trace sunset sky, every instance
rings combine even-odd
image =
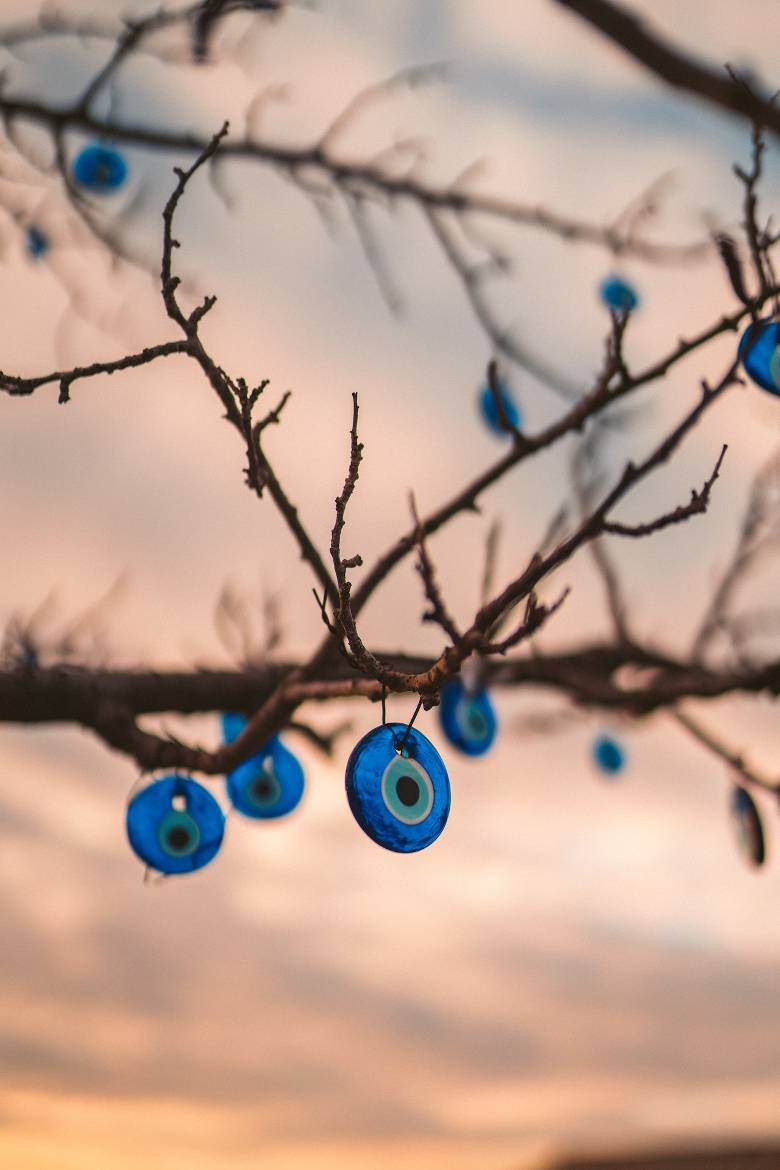
[[[776,811],[764,800],[771,858],[762,873],[747,871],[733,844],[727,770],[661,715],[636,728],[587,714],[550,739],[512,729],[528,713],[561,709],[545,695],[499,693],[500,743],[478,763],[447,752],[433,713],[419,723],[447,756],[454,797],[449,827],[429,851],[404,857],[380,850],[355,825],[344,798],[343,766],[353,742],[378,721],[369,703],[313,712],[318,727],[353,720],[330,763],[289,735],[307,770],[307,793],[297,815],[267,827],[230,817],[224,850],[210,867],[190,878],[149,886],[124,837],[124,809],[138,770],[75,728],[0,727],[0,1163],[14,1170],[507,1170],[565,1147],[780,1135],[780,933]],[[318,1],[252,33],[246,14],[231,20],[219,42],[228,62],[212,71],[142,60],[125,73],[116,115],[211,133],[229,116],[237,133],[257,91],[290,83],[262,115],[269,141],[311,141],[358,90],[413,64],[448,63],[443,79],[372,106],[342,139],[344,156],[367,157],[410,135],[426,140],[422,174],[444,183],[479,159],[475,188],[599,223],[611,219],[660,176],[669,176],[653,239],[685,243],[740,221],[740,190],[731,163],[750,158],[746,127],[699,104],[677,98],[549,0]],[[217,193],[202,175],[186,194],[177,264],[192,293],[220,298],[203,331],[216,360],[233,374],[294,394],[268,452],[320,548],[327,549],[334,498],[344,481],[352,391],[359,390],[365,459],[345,538],[345,553],[371,561],[408,523],[408,490],[426,511],[494,458],[501,443],[480,426],[473,402],[491,352],[417,208],[370,209],[404,311],[388,312],[342,203],[328,231],[310,201],[274,171],[245,162],[220,167]],[[214,606],[225,583],[256,601],[258,637],[264,591],[279,595],[287,655],[305,654],[322,632],[309,577],[269,499],[259,504],[243,485],[243,454],[208,385],[182,358],[77,386],[66,409],[51,387],[29,400],[1,398],[0,620],[31,613],[55,592],[45,631],[55,634],[124,575],[93,652],[116,664],[166,666],[234,661],[215,630]],[[65,212],[56,188],[4,147],[0,158],[2,346],[0,369],[26,375],[109,357],[172,337],[153,277],[110,267]],[[682,501],[707,477],[724,440],[730,449],[708,516],[616,552],[639,630],[672,649],[688,646],[712,584],[732,547],[752,474],[777,447],[780,404],[754,388],[735,388],[706,418],[674,460],[622,506],[621,519],[645,519]],[[506,321],[585,389],[598,366],[608,321],[595,289],[615,262],[594,246],[566,246],[541,231],[483,222],[484,231],[516,256],[515,274],[495,287]],[[522,466],[430,545],[451,607],[465,619],[477,603],[486,526],[502,517],[501,582],[525,563],[568,491],[569,442]],[[773,0],[645,0],[632,6],[711,62],[753,67],[775,89],[780,15]],[[629,359],[642,365],[736,306],[717,261],[689,267],[620,263],[643,297],[628,339]],[[610,469],[652,446],[732,359],[734,337],[725,337],[637,398],[634,426],[609,441]],[[129,151],[129,188],[106,205],[124,241],[155,266],[174,158]],[[365,640],[377,648],[437,651],[411,564],[403,566],[364,615]],[[59,41],[9,57],[6,85],[67,100],[99,64],[100,46]],[[538,645],[565,646],[609,629],[597,578],[584,554],[558,572],[544,596],[573,589]],[[778,722],[768,699],[690,707],[771,774]],[[625,741],[630,764],[621,783],[604,784],[589,766],[590,742],[605,727]],[[561,402],[528,375],[510,376],[531,433],[560,413]],[[54,241],[50,258],[31,264],[15,216],[40,223]],[[218,719],[167,719],[155,725],[216,744]],[[762,195],[767,214],[780,198],[780,168],[772,145]],[[767,565],[744,604],[776,600],[774,566]],[[0,0],[3,25],[30,13],[30,3]],[[37,131],[25,144],[44,163],[49,145]],[[101,14],[147,8],[101,0]],[[394,699],[391,717],[408,719],[413,703]]]

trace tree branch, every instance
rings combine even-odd
[[[682,51],[648,28],[644,21],[629,9],[610,0],[553,0],[560,6],[569,10],[592,25],[655,75],[673,87],[700,97],[706,101],[739,116],[747,118],[751,123],[765,126],[775,134],[780,133],[780,113],[768,95],[764,95],[744,81],[738,81],[732,76],[724,75]]]

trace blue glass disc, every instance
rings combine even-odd
[[[626,759],[624,751],[620,744],[610,736],[602,734],[595,739],[592,746],[592,757],[597,768],[604,774],[608,776],[614,776],[620,773],[626,765]]]
[[[633,286],[620,277],[614,274],[607,277],[602,281],[599,289],[601,298],[606,307],[615,312],[631,312],[637,308],[639,303],[639,297]]]
[[[28,255],[33,259],[39,259],[49,250],[49,242],[47,237],[34,225],[30,225],[26,230],[25,237],[25,247]]]
[[[501,423],[494,396],[490,385],[485,385],[479,393],[479,411],[484,421],[492,432],[502,438],[511,437],[512,432],[507,430]],[[515,402],[507,385],[502,380],[498,385],[499,397],[508,422],[515,428],[520,429],[521,425],[521,415],[518,407]]]
[[[497,722],[494,707],[486,690],[480,688],[472,694],[468,692],[460,678],[456,678],[442,689],[438,711],[440,723],[445,735],[451,744],[469,756],[479,756],[485,754],[493,744],[497,731]]]
[[[444,829],[450,811],[450,783],[445,766],[437,751],[427,738],[414,728],[409,731],[402,755],[398,750],[407,729],[405,724],[391,723],[371,730],[354,747],[346,767],[346,794],[353,815],[364,832],[379,845],[394,852],[407,853],[419,851],[433,843]]]
[[[780,321],[765,321],[750,324],[744,331],[739,344],[738,353],[745,371],[758,386],[771,393],[780,395]]]
[[[221,718],[222,732],[225,743],[230,745],[243,731],[247,722],[247,717],[243,714],[235,712],[227,712],[222,714]]]
[[[85,147],[74,160],[72,172],[75,182],[94,194],[109,194],[121,187],[127,179],[128,171],[127,163],[121,154],[113,148],[99,144],[92,144]]]
[[[146,865],[164,874],[181,874],[200,869],[213,859],[221,846],[224,833],[224,813],[209,791],[190,777],[173,774],[157,780],[139,792],[129,803],[126,816],[126,829],[131,848]]]
[[[735,826],[738,845],[743,856],[752,866],[759,867],[764,863],[766,855],[764,834],[761,820],[756,806],[748,791],[737,784],[732,792],[731,811]]]
[[[295,809],[302,799],[305,783],[303,768],[295,755],[287,749],[277,736],[272,736],[260,750],[228,774],[226,778],[228,795],[234,807],[244,815],[256,819],[273,819],[287,815]],[[226,742],[230,743],[238,737],[246,723],[246,717],[236,713],[226,713],[222,716],[223,734]]]

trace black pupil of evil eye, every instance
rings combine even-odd
[[[397,779],[396,786],[396,790],[398,798],[405,806],[410,807],[414,806],[420,798],[420,787],[418,781],[413,777],[405,773]]]
[[[273,785],[270,779],[266,776],[262,776],[253,781],[251,787],[251,792],[254,797],[259,800],[266,800],[270,799],[273,793]]]
[[[179,825],[171,828],[167,834],[167,842],[170,848],[177,850],[182,850],[187,848],[191,840],[191,836],[189,830],[183,826]]]

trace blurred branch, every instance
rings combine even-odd
[[[725,762],[732,770],[738,774],[741,780],[770,792],[776,795],[780,794],[780,782],[771,780],[759,774],[748,762],[742,753],[731,748],[705,728],[698,721],[677,708],[669,712],[670,716],[698,742]]]
[[[730,605],[736,591],[764,555],[775,547],[780,539],[780,452],[776,452],[755,477],[743,519],[735,550],[712,594],[693,642],[691,653],[695,660],[701,656],[721,626],[726,622]]]
[[[199,761],[192,765],[210,775],[225,771],[228,755],[176,744],[147,732],[137,740],[131,729],[139,717],[172,713],[191,715],[231,710],[256,711],[287,685],[289,700],[328,703],[337,698],[381,699],[382,684],[366,678],[342,660],[337,660],[326,678],[313,678],[297,685],[288,681],[302,671],[301,664],[285,661],[242,670],[112,670],[62,665],[43,667],[23,662],[0,670],[0,722],[28,724],[69,723],[89,727],[119,750],[128,751],[118,740],[141,745],[141,757],[150,768],[163,765],[149,762],[157,738],[165,744],[166,766],[187,767],[194,751]],[[509,659],[486,659],[482,665],[484,685],[506,689],[542,688],[570,698],[579,708],[618,712],[641,718],[686,699],[714,699],[735,694],[780,694],[780,660],[747,670],[708,668],[638,643],[619,647],[606,641],[568,650]],[[381,651],[381,659],[399,673],[414,675],[424,672],[427,660]],[[233,767],[242,757],[237,750],[228,759]],[[297,722],[291,716],[282,726]],[[135,746],[128,753],[138,759]]]
[[[592,506],[601,476],[599,457],[603,432],[594,428],[577,449],[571,463],[571,477],[579,515],[581,521],[587,516]],[[607,551],[603,536],[593,540],[589,547],[594,564],[605,591],[608,610],[615,634],[619,641],[625,643],[631,640],[628,623],[628,608],[617,569]]]
[[[223,147],[222,158],[247,159],[273,167],[296,183],[304,194],[309,194],[313,177],[320,179],[319,196],[344,194],[354,201],[372,193],[391,205],[398,200],[410,201],[427,211],[448,210],[463,218],[471,212],[548,232],[568,241],[595,244],[617,254],[630,254],[647,261],[663,263],[683,262],[701,254],[707,244],[703,240],[692,245],[662,245],[643,240],[636,232],[642,216],[602,226],[509,199],[467,190],[464,175],[447,185],[428,184],[410,174],[394,175],[383,155],[362,159],[335,154],[334,145],[370,104],[403,85],[415,87],[440,74],[442,66],[415,66],[357,93],[314,142],[303,147],[263,142],[251,133]],[[70,183],[64,147],[65,134],[77,132],[114,141],[117,145],[140,146],[182,155],[202,155],[209,140],[153,125],[135,125],[100,116],[95,110],[96,98],[115,78],[122,63],[143,47],[148,51],[155,34],[176,25],[190,28],[194,59],[205,61],[214,27],[227,16],[238,11],[277,13],[285,7],[283,0],[202,0],[174,12],[161,10],[117,28],[102,22],[66,17],[54,12],[43,18],[37,33],[33,24],[0,28],[0,45],[8,46],[58,35],[114,39],[113,50],[76,99],[65,105],[53,105],[34,96],[24,97],[0,91],[0,116],[8,126],[22,120],[47,128],[57,148],[59,169],[72,201],[93,231],[99,230]]]
[[[723,74],[677,48],[661,36],[650,30],[643,19],[624,6],[607,0],[553,0],[559,5],[578,15],[619,46],[667,84],[702,98],[706,101],[780,134],[780,114],[769,94],[762,94],[752,82]]]

